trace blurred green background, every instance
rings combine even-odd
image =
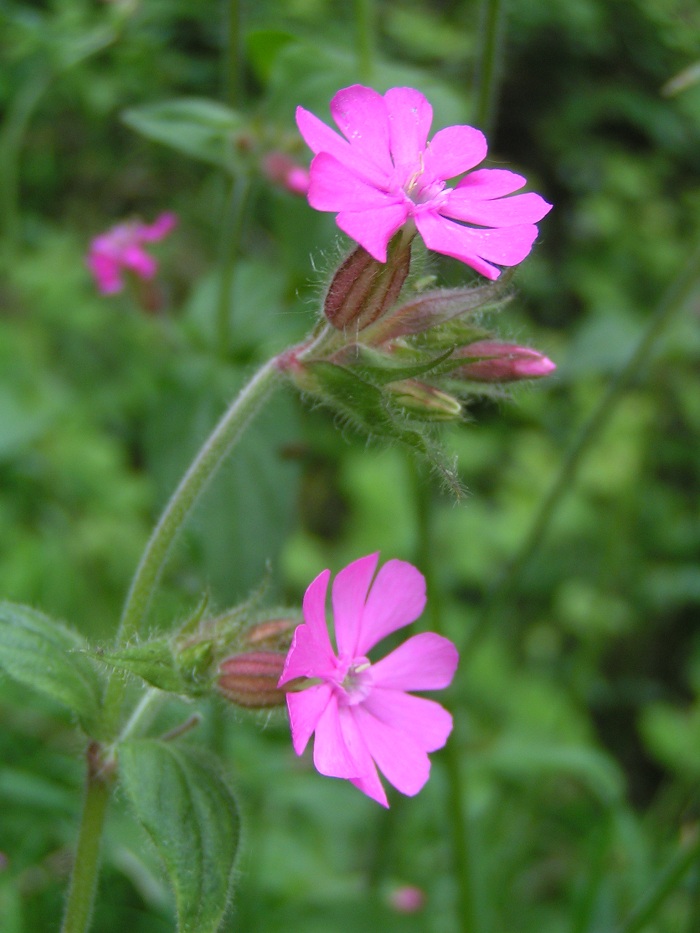
[[[490,125],[490,164],[519,170],[554,206],[532,255],[515,276],[517,296],[496,322],[505,338],[540,348],[559,365],[555,377],[471,407],[470,423],[445,432],[469,495],[460,505],[429,486],[403,451],[366,442],[285,391],[277,396],[205,496],[171,560],[151,626],[186,617],[205,590],[220,608],[243,598],[268,574],[272,599],[297,604],[312,577],[371,551],[430,565],[430,595],[464,657],[450,693],[475,873],[478,933],[604,933],[615,930],[696,933],[700,928],[700,865],[690,863],[645,925],[632,912],[697,840],[700,800],[700,338],[697,291],[665,323],[623,390],[603,402],[700,238],[700,81],[672,79],[700,60],[700,8],[690,0],[511,0],[504,4],[492,108],[480,104],[475,76],[484,50],[477,2],[369,2],[168,0],[6,0],[0,10],[0,224],[0,594],[70,621],[96,642],[108,640],[149,529],[191,457],[252,366],[308,332],[321,288],[341,248],[333,219],[275,186],[259,170],[264,153],[278,149],[307,164],[293,121],[297,103],[327,118],[330,96],[350,82],[418,87],[435,106],[435,127],[485,118]],[[323,779],[293,753],[283,716],[252,717],[211,700],[195,741],[221,752],[239,790],[245,833],[230,931],[462,930],[450,842],[451,820],[443,752],[435,755],[431,782],[417,799],[397,800],[386,814],[347,783]],[[68,718],[6,680],[0,683],[0,929],[5,933],[57,930],[80,802],[81,741]],[[109,823],[95,931],[153,933],[174,928],[168,891],[155,856],[119,797]],[[84,262],[90,238],[126,217],[152,219],[165,209],[179,213],[179,227],[156,251],[161,269],[152,293],[99,297]],[[543,501],[596,409],[602,414],[541,533],[531,533]],[[426,905],[411,915],[392,907],[392,893],[406,884],[423,889]],[[432,271],[448,283],[469,280],[465,266],[435,259]]]

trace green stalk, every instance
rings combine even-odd
[[[220,467],[246,426],[279,380],[276,356],[266,363],[242,390],[223,416],[193,461],[164,510],[149,540],[135,574],[124,606],[116,644],[123,645],[136,637],[140,631],[170,549],[194,505],[208,483]],[[105,701],[105,717],[110,733],[114,733],[125,682],[115,675],[110,682]]]
[[[367,84],[371,84],[373,77],[376,40],[376,10],[373,0],[355,0],[356,39],[357,61],[358,74],[361,81]]]
[[[457,929],[462,933],[478,933],[480,926],[476,897],[474,867],[475,863],[474,842],[470,824],[466,794],[466,783],[457,736],[453,734],[441,754],[447,773],[448,792],[446,799],[445,815],[448,826],[453,865],[458,887],[457,912]],[[425,577],[429,596],[427,607],[431,630],[439,634],[444,634],[443,613],[440,584],[437,575],[433,556],[436,550],[433,532],[431,486],[421,474],[420,467],[412,460],[418,531],[417,563]]]
[[[86,785],[82,816],[77,846],[62,928],[62,933],[86,933],[89,927],[93,911],[98,878],[100,845],[110,791],[109,780],[96,765],[96,746],[92,745],[88,750],[88,763]]]
[[[502,49],[505,30],[505,14],[503,0],[482,0],[480,12],[479,49],[477,57],[475,79],[475,93],[476,101],[474,122],[487,136],[492,132],[495,121],[501,67]]]
[[[667,868],[662,874],[657,883],[642,900],[626,921],[617,929],[616,933],[640,933],[655,916],[663,904],[679,885],[687,872],[700,856],[700,837],[690,847],[677,853]]]
[[[549,491],[541,502],[524,540],[491,589],[482,613],[471,633],[468,643],[469,649],[488,627],[493,617],[514,590],[522,572],[541,543],[565,495],[574,485],[579,468],[588,451],[598,439],[630,384],[647,362],[664,330],[672,319],[685,306],[700,283],[700,244],[698,244],[681,272],[668,289],[657,307],[650,317],[646,329],[625,365],[620,369],[590,417],[581,429],[563,460],[558,473]]]
[[[231,344],[231,310],[232,293],[240,250],[246,209],[250,194],[251,182],[247,175],[239,175],[232,182],[223,220],[221,243],[220,273],[216,325],[219,352],[225,356]]]
[[[225,77],[226,97],[229,107],[235,108],[242,106],[243,92],[243,77],[244,47],[242,27],[242,0],[228,0],[227,39],[225,58]]]

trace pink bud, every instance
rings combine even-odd
[[[484,340],[467,345],[456,352],[456,357],[468,361],[453,371],[453,374],[476,382],[509,382],[546,376],[556,370],[556,365],[537,350],[516,345]]]
[[[283,153],[275,151],[266,155],[263,160],[262,169],[267,178],[279,185],[292,194],[303,196],[307,195],[309,184],[309,172],[294,162],[290,157]]]
[[[240,706],[255,709],[270,708],[285,704],[285,690],[276,686],[282,674],[286,654],[270,651],[254,651],[229,657],[220,664],[220,675],[217,682],[219,692],[230,701]]]

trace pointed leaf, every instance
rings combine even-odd
[[[115,669],[136,675],[150,685],[161,690],[185,696],[197,697],[202,694],[204,686],[197,683],[197,673],[211,662],[211,646],[205,642],[191,646],[177,656],[173,652],[170,639],[157,639],[115,650],[103,651],[93,654],[93,657]]]
[[[119,768],[124,787],[139,820],[154,843],[165,864],[175,895],[179,933],[214,933],[219,929],[230,900],[234,865],[240,837],[240,820],[235,798],[218,766],[206,756],[201,748],[183,745],[178,746],[144,738],[123,743],[119,751]]]
[[[445,350],[437,356],[424,352],[414,350],[392,355],[378,352],[368,347],[358,346],[354,348],[357,357],[353,363],[353,370],[373,383],[380,386],[396,381],[401,381],[430,373],[450,357],[453,351],[451,347]]]
[[[231,169],[236,159],[235,141],[244,128],[243,119],[238,113],[215,101],[204,98],[182,98],[129,109],[123,115],[123,120],[130,127],[148,138],[155,140],[203,161]]]
[[[28,606],[4,602],[0,606],[0,669],[13,679],[62,705],[75,713],[86,731],[90,732],[97,721],[101,694],[101,679],[97,670],[85,654],[86,644],[80,635],[62,624]]]

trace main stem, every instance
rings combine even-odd
[[[100,844],[110,791],[108,778],[96,768],[93,753],[96,746],[91,746],[88,750],[87,778],[81,823],[74,864],[61,933],[84,933],[89,927],[93,911],[98,875]]]
[[[242,390],[222,418],[193,461],[164,510],[149,540],[135,574],[124,606],[116,642],[123,646],[139,633],[171,547],[193,506],[236,442],[251,419],[280,378],[276,357],[266,363]],[[111,679],[105,702],[105,718],[109,734],[114,734],[123,690],[123,680],[116,676]]]

